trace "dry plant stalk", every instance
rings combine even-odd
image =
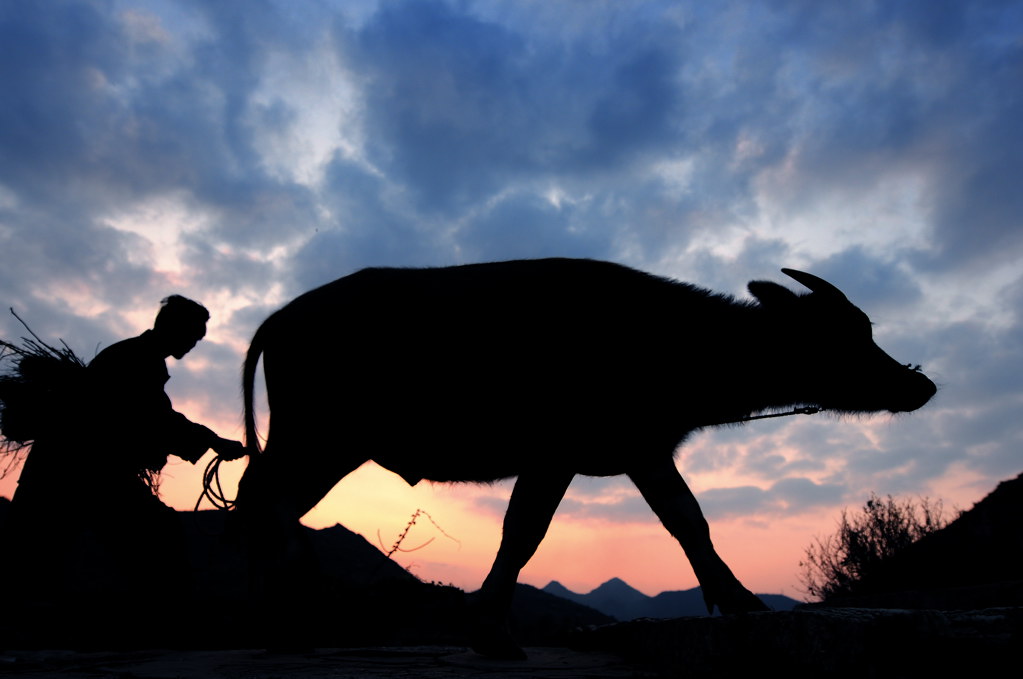
[[[57,423],[62,427],[74,413],[77,397],[84,379],[86,365],[62,339],[57,347],[44,341],[11,309],[11,314],[23,325],[30,337],[22,337],[20,345],[0,338],[0,454],[8,458],[0,471],[0,477],[15,468],[33,441],[43,435]]]
[[[411,516],[410,520],[389,551],[385,550],[381,536],[380,531],[376,531],[381,550],[386,552],[386,558],[391,558],[395,552],[411,552],[416,551],[425,547],[434,541],[435,537],[432,537],[424,543],[416,547],[406,549],[402,549],[401,545],[414,525],[420,515],[426,516],[436,529],[444,536],[461,546],[461,542],[444,531],[428,512],[419,508]]]

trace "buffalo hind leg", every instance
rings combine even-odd
[[[716,605],[724,614],[770,610],[763,602],[743,586],[716,552],[710,538],[709,528],[696,499],[675,466],[673,460],[669,457],[662,461],[652,462],[628,474],[664,526],[680,543],[688,558],[699,582],[709,614]]]
[[[493,565],[473,602],[474,626],[471,635],[472,649],[482,655],[505,659],[525,659],[525,654],[513,640],[508,629],[508,618],[516,582],[520,571],[533,555],[546,534],[554,514],[574,476],[571,472],[541,471],[522,473],[516,481],[504,520],[502,540]]]
[[[289,440],[288,447],[268,443],[264,453],[250,458],[249,466],[239,485],[236,518],[240,520],[249,559],[250,595],[255,603],[253,621],[260,644],[268,649],[283,651],[307,650],[322,629],[320,606],[324,600],[321,566],[306,532],[299,521],[342,478],[365,462],[339,454],[322,454],[323,446],[314,441],[299,441],[294,447]],[[320,452],[318,457],[307,454],[313,451]]]

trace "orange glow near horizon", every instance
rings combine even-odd
[[[317,529],[340,523],[385,552],[390,549],[417,509],[426,510],[444,533],[421,516],[401,546],[416,551],[398,551],[393,559],[423,580],[451,584],[467,591],[477,590],[486,574],[499,545],[504,506],[511,491],[511,481],[488,485],[464,484],[433,484],[425,481],[411,488],[396,475],[370,462],[341,481],[302,521]],[[554,579],[575,592],[587,592],[616,576],[646,594],[697,587],[697,582],[680,546],[659,523],[653,513],[633,520],[582,519],[559,511],[540,548],[521,574],[520,581],[540,588]],[[756,593],[778,593],[802,600],[798,577],[800,559],[813,538],[833,533],[842,508],[841,504],[795,516],[779,517],[753,515],[729,519],[710,520],[712,537],[719,553],[745,585]],[[193,510],[201,488],[201,473],[210,456],[193,466],[174,457],[164,470],[160,497],[178,510]],[[934,489],[933,497],[942,497],[950,511],[954,505],[966,509],[992,489],[980,492],[960,479],[956,484]],[[244,466],[243,461],[222,465],[222,478],[226,492],[232,496]],[[16,486],[16,473],[0,480],[0,496],[11,497]],[[713,485],[701,476],[699,487],[727,487],[727,478],[715,473]]]
[[[344,479],[302,521],[313,529],[342,524],[385,552],[390,549],[417,509],[425,510],[450,539],[423,517],[419,518],[400,547],[416,551],[398,551],[393,559],[425,581],[443,582],[471,592],[481,585],[499,546],[504,505],[511,491],[511,481],[490,485],[421,483],[412,488],[395,474],[369,463]],[[682,550],[651,512],[648,519],[625,523],[593,519],[579,519],[559,513],[535,556],[523,571],[519,581],[540,587],[555,579],[573,591],[586,592],[617,576],[647,594],[698,586]],[[712,534],[719,551],[746,585],[758,592],[783,593],[799,598],[795,586],[796,563],[788,557],[810,542],[798,530],[752,527],[750,521],[712,522]],[[202,459],[196,467],[179,460],[166,466],[161,485],[161,499],[178,510],[193,510],[200,491],[201,472],[209,458]],[[222,466],[222,478],[227,493],[232,494],[245,463],[229,463]],[[0,481],[0,494],[10,498],[15,486],[11,477]],[[482,509],[473,501],[482,497],[492,499],[493,509]],[[778,544],[781,531],[789,546]]]

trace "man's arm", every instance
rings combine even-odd
[[[223,438],[219,436],[206,426],[192,422],[183,415],[175,411],[171,411],[174,422],[169,427],[172,431],[169,440],[171,447],[169,452],[194,464],[205,454],[207,450],[212,449],[224,460],[233,460],[242,457],[245,453],[244,446],[239,442]]]

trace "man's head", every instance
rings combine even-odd
[[[206,308],[200,304],[179,295],[173,295],[162,300],[160,309],[156,317],[153,330],[159,336],[169,355],[180,360],[186,354],[206,335],[206,324],[210,316]]]

